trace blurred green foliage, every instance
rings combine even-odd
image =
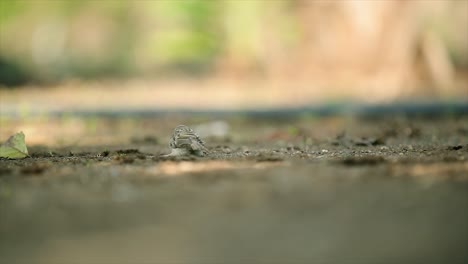
[[[96,1],[2,0],[0,4],[1,41],[0,58],[0,81],[9,85],[22,84],[17,79],[28,79],[19,68],[31,68],[38,73],[36,77],[44,81],[67,77],[71,75],[86,78],[92,78],[104,75],[124,76],[143,69],[150,69],[156,72],[177,69],[197,73],[210,66],[221,49],[222,35],[218,16],[222,13],[221,2],[200,0],[174,1],[118,1],[114,0]],[[59,42],[57,56],[46,50],[53,41]],[[43,41],[38,34],[51,34]]]
[[[152,54],[163,63],[171,65],[191,67],[202,66],[211,63],[220,48],[220,29],[217,25],[218,15],[220,11],[220,2],[215,1],[193,0],[188,1],[175,1],[171,2],[163,1],[153,6],[154,14],[163,25],[163,30],[152,38]]]
[[[26,7],[26,2],[22,1],[8,0],[4,0],[0,1],[0,22],[1,24],[5,23],[10,19],[14,18],[20,14]]]
[[[294,50],[299,59],[289,64],[296,65],[307,51],[303,48],[316,49],[311,43],[321,48],[327,37],[320,36],[324,30],[307,20],[312,16],[335,17],[346,8],[346,2],[313,2],[312,13],[304,13],[302,7],[308,0],[265,1],[261,0],[226,0],[222,1],[208,0],[158,0],[150,1],[86,0],[82,1],[68,0],[0,0],[0,84],[19,85],[29,80],[44,81],[58,80],[70,77],[93,78],[104,76],[123,77],[140,74],[165,75],[170,72],[199,74],[209,72],[229,65],[233,69],[242,68],[246,64],[258,64],[260,69],[269,63],[285,64],[286,58],[295,57],[288,52]],[[464,35],[454,28],[446,16],[461,9],[455,1],[433,27],[447,40],[454,61],[464,65],[468,62]],[[467,17],[459,12],[454,18],[463,20]],[[364,11],[373,9],[362,5]],[[246,71],[252,71],[252,67],[245,67]],[[338,28],[330,24],[330,29]],[[316,31],[309,33],[314,26]]]

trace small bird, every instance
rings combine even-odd
[[[170,141],[169,145],[171,149],[171,153],[163,156],[179,156],[192,154],[198,156],[206,156],[209,152],[204,143],[196,133],[190,128],[184,125],[180,125],[175,128]]]

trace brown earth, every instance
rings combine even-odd
[[[204,137],[211,152],[208,157],[162,158],[161,154],[168,152],[167,143],[172,129],[178,124],[196,125],[214,120],[209,116],[167,116],[140,118],[109,118],[91,117],[33,118],[27,121],[2,120],[2,139],[14,130],[24,130],[31,157],[20,160],[0,159],[0,263],[431,263],[466,263],[468,243],[468,116],[450,116],[431,118],[413,118],[402,116],[377,118],[337,117],[322,118],[306,115],[291,118],[265,118],[227,117],[222,120],[230,126],[228,132],[220,137]]]

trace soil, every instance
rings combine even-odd
[[[0,263],[344,263],[468,263],[468,125],[468,116],[440,116],[436,118],[399,116],[366,118],[360,117],[319,117],[306,115],[284,118],[255,118],[235,116],[221,118],[230,127],[223,135],[203,136],[211,153],[206,157],[189,156],[168,158],[160,156],[169,152],[167,145],[173,127],[182,123],[192,126],[213,121],[213,116],[168,116],[151,117],[120,117],[54,118],[29,120],[26,125],[15,120],[3,121],[2,133],[9,133],[20,127],[24,128],[31,156],[21,160],[0,159]]]

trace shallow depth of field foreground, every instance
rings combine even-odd
[[[409,118],[402,115],[383,118],[323,117],[306,116],[281,120],[262,117],[227,117],[222,121],[207,123],[206,117],[189,117],[49,119],[46,124],[39,120],[30,120],[29,126],[52,128],[49,135],[54,140],[45,145],[30,146],[30,157],[19,161],[0,160],[0,233],[0,255],[6,263],[309,263],[317,262],[338,263],[461,263],[468,258],[465,247],[468,243],[468,120],[466,116],[452,116],[441,118]],[[211,128],[223,128],[220,134],[204,137],[211,152],[209,157],[161,158],[161,154],[170,152],[167,143],[173,128],[180,123],[192,125],[208,135]],[[84,129],[79,136],[76,131],[54,133],[54,126],[68,123]]]

